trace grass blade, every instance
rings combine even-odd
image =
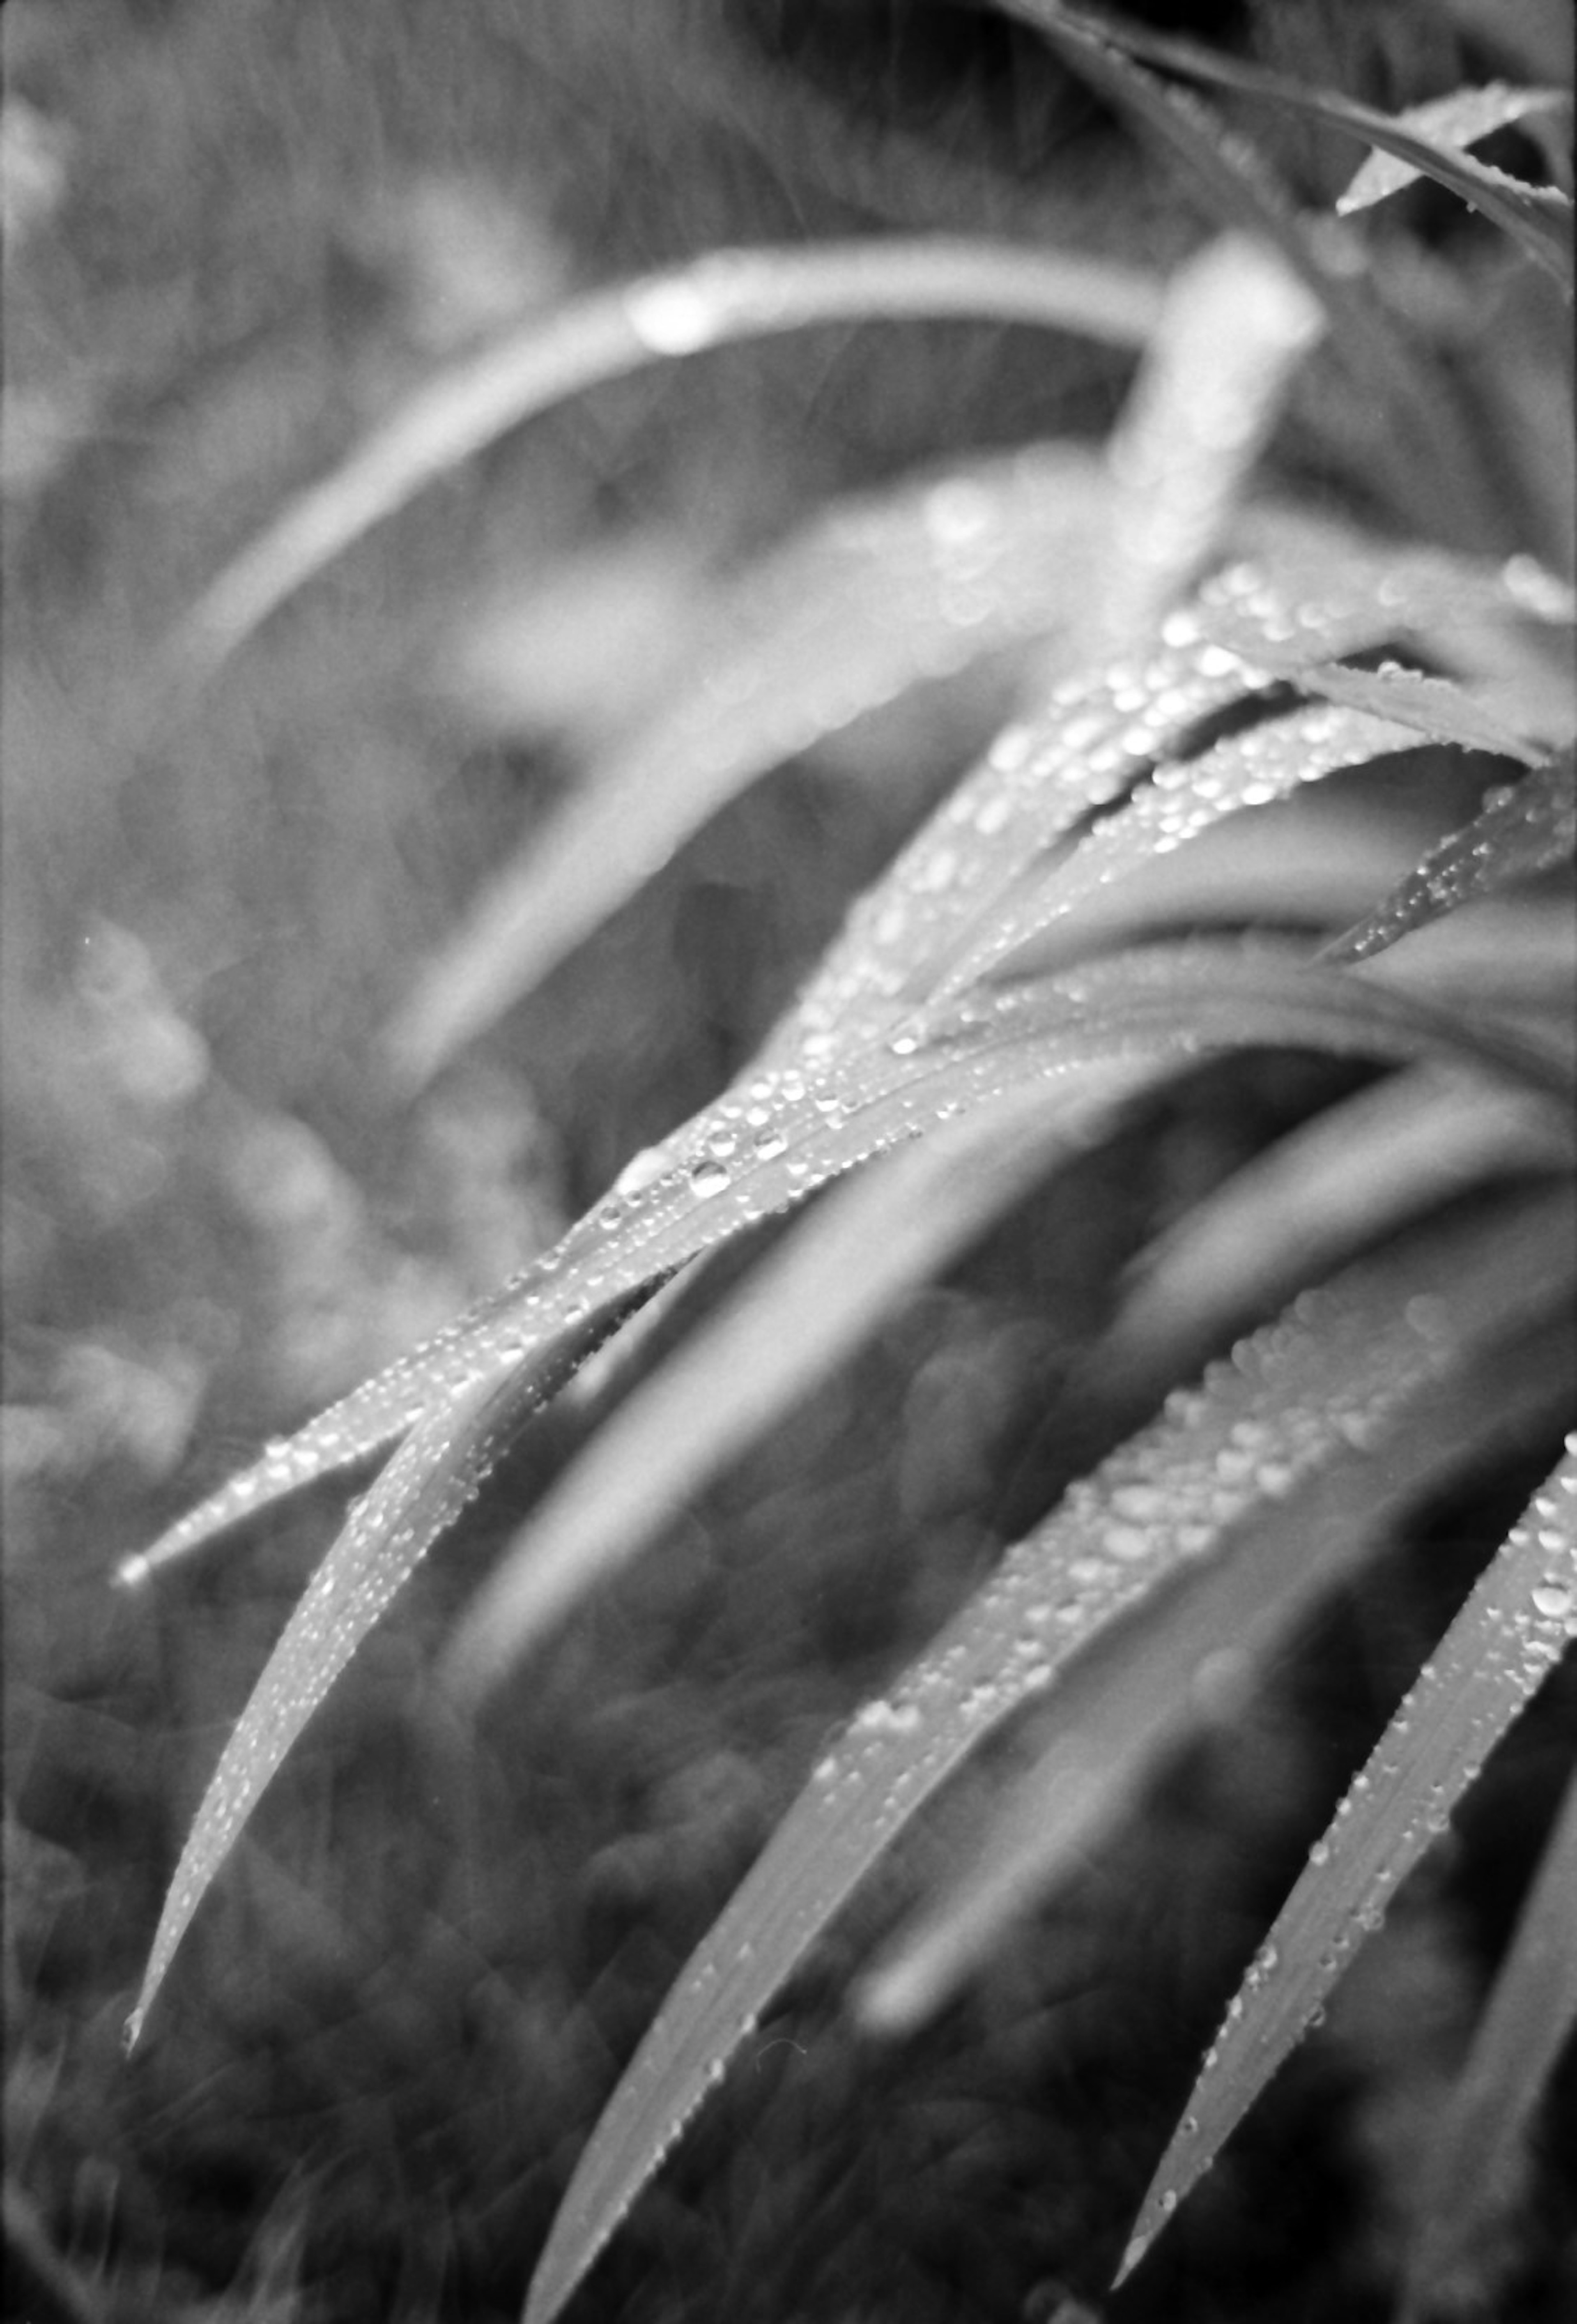
[[[401,1084],[417,1087],[550,971],[717,809],[751,781],[901,692],[1068,622],[1093,588],[1111,493],[1093,456],[1043,446],[842,504],[738,578],[723,631],[667,704],[600,767],[593,766],[564,810],[482,892],[457,932],[427,967],[384,1038]]]
[[[1165,1573],[1213,1550],[1224,1534],[1355,1447],[1379,1443],[1439,1373],[1444,1343],[1406,1321],[1408,1298],[1444,1279],[1452,1319],[1472,1334],[1478,1296],[1494,1301],[1516,1269],[1508,1241],[1495,1237],[1493,1264],[1454,1268],[1394,1260],[1323,1291],[1250,1343],[1071,1491],[1051,1517],[1019,1546],[895,1689],[863,1710],[826,1758],[678,1981],[592,2136],[545,2247],[526,2308],[526,2324],[551,2324],[749,2031],[853,1888],[950,1773],[1006,1718],[1047,1688],[1068,1658],[1147,1597]]]
[[[1419,2232],[1407,2261],[1402,2324],[1416,2324],[1446,2305],[1447,2287],[1455,2281],[1483,2281],[1486,2252],[1495,2250],[1494,2230],[1517,2195],[1526,2143],[1538,2103],[1577,2019],[1577,1950],[1571,1935],[1577,1923],[1577,1783],[1569,1780],[1561,1809],[1465,2067],[1435,2135],[1419,2214]],[[1571,1453],[1535,1509],[1540,1524],[1572,1543]],[[1563,1588],[1571,1556],[1539,1585],[1552,1600]]]
[[[1502,128],[1530,119],[1562,125],[1570,136],[1572,98],[1570,91],[1511,87],[1503,82],[1465,86],[1393,116],[1396,129],[1420,137],[1433,145],[1460,152]],[[1414,183],[1424,174],[1417,164],[1389,150],[1370,153],[1336,203],[1337,213],[1346,216],[1373,206]]]
[[[1388,949],[1402,938],[1456,909],[1570,860],[1577,847],[1577,761],[1571,752],[1490,794],[1474,821],[1443,840],[1368,917],[1326,948],[1324,957],[1333,962],[1361,962]]]
[[[1317,1278],[1434,1208],[1489,1178],[1560,1168],[1572,1161],[1574,1132],[1566,1109],[1427,1066],[1388,1078],[1290,1131],[1200,1202],[1143,1253],[1132,1270],[1127,1298],[1096,1359],[1102,1376],[1170,1379],[1232,1329],[1245,1328],[1310,1278]]]
[[[351,1656],[436,1538],[454,1522],[522,1424],[563,1376],[564,1357],[552,1365],[527,1364],[431,1408],[368,1493],[353,1509],[346,1527],[300,1598],[226,1746],[204,1798],[169,1887],[136,2004],[125,2028],[126,2047],[134,2045],[183,1935],[264,1789]],[[595,1325],[582,1331],[577,1354],[588,1354],[602,1333]]]
[[[418,392],[328,477],[307,492],[217,577],[175,639],[176,660],[198,678],[211,673],[285,602],[340,554],[435,481],[532,417],[598,383],[739,339],[784,332],[837,319],[956,316],[1028,324],[1139,346],[1159,314],[1160,285],[1133,269],[988,241],[893,237],[819,248],[770,247],[727,250],[576,300],[545,323],[536,318],[442,374]]]
[[[1312,88],[1186,41],[1156,34],[1129,23],[1087,18],[1055,0],[1007,0],[1012,13],[1041,25],[1054,39],[1106,43],[1128,55],[1213,86],[1261,99],[1364,142],[1451,190],[1497,224],[1526,256],[1553,277],[1570,300],[1573,287],[1571,199],[1556,189],[1526,184],[1462,152],[1443,135],[1421,134],[1402,116],[1390,115],[1332,91]]]
[[[1056,1164],[1092,1143],[1133,1092],[1157,1078],[1157,1069],[1142,1067],[1075,1075],[1065,1091],[1032,1091],[1011,1105],[994,1104],[861,1173],[834,1193],[791,1241],[756,1270],[744,1288],[604,1425],[586,1452],[537,1508],[471,1607],[447,1655],[443,1676],[459,1696],[474,1700],[525,1655],[576,1600],[652,1540],[694,1493],[875,1330],[907,1292],[944,1267]]]
[[[1121,2272],[1129,2273],[1298,2041],[1365,1938],[1379,1926],[1390,1897],[1440,1831],[1489,1752],[1547,1677],[1577,1629],[1577,1541],[1569,1502],[1577,1471],[1569,1460],[1517,1527],[1480,1581],[1344,1799],[1239,1990],[1140,2209]]]

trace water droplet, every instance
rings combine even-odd
[[[1560,1618],[1569,1614],[1577,1600],[1577,1593],[1554,1577],[1547,1577],[1531,1591],[1532,1604],[1538,1613],[1551,1618]]]
[[[692,1194],[698,1199],[710,1199],[724,1192],[731,1183],[730,1173],[721,1162],[706,1158],[692,1166],[688,1175],[688,1181]]]
[[[774,1126],[761,1130],[752,1140],[752,1151],[759,1159],[769,1160],[783,1153],[788,1141],[781,1130]]]

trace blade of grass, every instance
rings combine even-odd
[[[786,1246],[754,1271],[747,1285],[604,1424],[591,1444],[534,1511],[472,1605],[448,1648],[440,1675],[458,1697],[473,1702],[521,1659],[585,1593],[657,1537],[687,1500],[871,1333],[918,1282],[940,1270],[1032,1185],[1098,1139],[1125,1101],[1167,1069],[1140,1066],[1076,1075],[1065,1090],[1033,1091],[1007,1105],[993,1104],[861,1173],[835,1191]]]
[[[1570,90],[1511,87],[1501,81],[1464,87],[1393,115],[1395,128],[1455,152],[1475,144],[1499,129],[1532,119],[1563,124],[1570,137],[1572,97]],[[1375,205],[1417,181],[1424,173],[1416,162],[1390,151],[1379,151],[1369,155],[1336,203],[1338,214],[1347,216]]]
[[[1332,91],[1310,87],[1181,39],[1161,35],[1128,22],[1088,18],[1057,0],[1000,0],[1009,12],[1039,26],[1061,44],[1096,42],[1209,85],[1264,100],[1371,145],[1451,190],[1502,228],[1526,257],[1551,275],[1570,300],[1573,288],[1571,200],[1555,188],[1535,188],[1477,161],[1442,138],[1421,134],[1406,122]]]
[[[1577,1628],[1577,1545],[1569,1506],[1577,1467],[1569,1460],[1519,1523],[1480,1581],[1346,1795],[1240,1987],[1140,2209],[1118,2281],[1131,2270],[1303,2034],[1358,1950],[1380,1923],[1397,1886],[1447,1824],[1451,1810],[1476,1777],[1486,1757],[1551,1673]]]
[[[1193,92],[1163,79],[1137,61],[1114,25],[1078,16],[1050,0],[995,0],[1002,11],[1035,26],[1075,71],[1173,157],[1221,223],[1269,241],[1324,307],[1331,318],[1333,351],[1347,374],[1352,393],[1351,453],[1361,461],[1366,479],[1426,532],[1476,546],[1502,538],[1495,492],[1473,436],[1438,369],[1422,361],[1415,335],[1400,327],[1374,294],[1361,244],[1333,217],[1301,217],[1260,151],[1236,133]],[[1388,419],[1382,436],[1375,422],[1382,412]]]
[[[1462,2076],[1434,2135],[1416,2236],[1406,2264],[1401,2324],[1417,2324],[1440,2310],[1448,2285],[1471,2270],[1482,2281],[1484,2251],[1495,2247],[1494,2231],[1518,2189],[1525,2148],[1539,2101],[1577,2021],[1577,1949],[1571,1938],[1577,1923],[1577,1778],[1567,1783],[1563,1804]],[[1572,1544],[1570,1461],[1536,1514]],[[1565,1585],[1558,1579],[1542,1583],[1552,1595]]]
[[[1077,333],[1126,346],[1142,346],[1160,310],[1161,285],[1142,272],[992,241],[890,237],[818,248],[771,247],[724,250],[573,301],[545,323],[536,318],[438,376],[417,393],[325,480],[304,493],[218,576],[174,640],[174,663],[191,679],[208,676],[279,607],[336,558],[423,489],[519,425],[595,383],[730,342],[840,319],[950,316],[997,319]]]
[[[556,966],[602,920],[630,898],[723,803],[757,778],[906,689],[1067,623],[1090,594],[1111,493],[1093,456],[1059,447],[1038,447],[840,504],[736,579],[721,632],[642,729],[587,773],[560,814],[484,887],[456,932],[424,968],[383,1038],[397,1081],[418,1087]]]
[[[1167,1572],[1214,1552],[1231,1528],[1251,1522],[1287,1523],[1294,1489],[1324,1468],[1385,1443],[1452,1359],[1447,1333],[1425,1333],[1407,1321],[1408,1300],[1443,1282],[1450,1330],[1472,1338],[1485,1328],[1484,1308],[1504,1310],[1533,1214],[1452,1267],[1393,1259],[1314,1295],[1244,1348],[1070,1491],[1050,1519],[1005,1556],[997,1572],[898,1685],[864,1709],[813,1772],[807,1788],[676,1983],[586,2146],[539,2264],[525,2310],[526,2324],[552,2324],[745,2036],[824,1929],[927,1798],[1005,1719],[1051,1685],[1060,1667],[1148,1596]],[[1480,1393],[1463,1417],[1484,1414]]]
[[[1100,1375],[1165,1380],[1294,1292],[1425,1213],[1489,1178],[1562,1168],[1572,1160],[1573,1129],[1566,1108],[1425,1066],[1396,1075],[1329,1109],[1280,1139],[1200,1202],[1146,1250],[1133,1268],[1123,1305],[1096,1358]]]
[[[1388,949],[1407,936],[1473,900],[1484,898],[1570,860],[1577,847],[1577,759],[1570,752],[1490,794],[1474,821],[1442,841],[1371,913],[1328,946],[1323,957],[1333,962],[1361,962]]]

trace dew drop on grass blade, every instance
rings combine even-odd
[[[866,1338],[918,1283],[939,1271],[1031,1186],[1094,1139],[1120,1105],[1172,1068],[1132,1066],[1071,1075],[1066,1089],[1034,1088],[1009,1103],[992,1103],[846,1181],[660,1369],[621,1406],[532,1513],[466,1615],[439,1674],[460,1695],[472,1698],[498,1682],[579,1599],[655,1538],[694,1493]]]
[[[203,1895],[284,1753],[419,1561],[473,1496],[517,1430],[626,1311],[688,1259],[864,1160],[989,1100],[1120,1056],[1185,1057],[1213,1038],[1265,1044],[1299,1039],[1402,1056],[1473,1048],[1463,1034],[1436,1025],[1405,996],[1372,995],[1351,979],[1310,974],[1201,947],[1102,964],[1074,986],[1055,981],[987,1001],[935,1047],[884,1048],[818,1092],[796,1074],[757,1084],[759,1125],[729,1102],[702,1117],[674,1162],[650,1185],[616,1194],[583,1220],[536,1270],[550,1285],[535,1331],[508,1308],[475,1327],[462,1370],[431,1392],[408,1440],[352,1515],[309,1585],[227,1746],[185,1850],[161,1919],[133,2036]],[[1517,1052],[1486,1038],[1478,1047],[1516,1066]]]
[[[188,618],[175,641],[178,664],[205,677],[236,650],[276,609],[340,554],[424,488],[533,416],[599,382],[742,338],[793,330],[834,319],[957,315],[1029,324],[1136,346],[1143,344],[1159,311],[1161,287],[1153,276],[1113,263],[988,241],[897,236],[806,249],[803,245],[715,251],[689,263],[593,293],[512,332],[441,374],[416,393],[333,474],[306,493],[223,572]]]
[[[1333,963],[1364,961],[1466,903],[1479,899],[1571,860],[1577,844],[1577,764],[1571,752],[1492,792],[1473,821],[1445,839],[1365,918],[1328,946],[1323,956]]]
[[[1046,1523],[1006,1555],[997,1572],[901,1681],[862,1711],[814,1771],[807,1787],[678,1979],[595,2131],[551,2231],[528,2299],[527,2324],[551,2324],[735,2052],[821,1932],[922,1804],[989,1733],[1053,1683],[1057,1669],[1184,1563],[1208,1555],[1227,1529],[1291,1492],[1300,1480],[1383,1440],[1456,1351],[1407,1318],[1408,1301],[1440,1282],[1434,1255],[1382,1262],[1312,1296],[1223,1363],[1069,1493]],[[1543,1213],[1517,1219],[1479,1267],[1447,1268],[1443,1313],[1469,1336],[1488,1327],[1531,1241],[1543,1248]]]
[[[1545,1417],[1573,1384],[1570,1349],[1547,1332],[1529,1343],[1497,1342],[1492,1359],[1436,1403],[1422,1397],[1409,1413],[1406,1437],[1359,1468],[1322,1471],[1299,1494],[1296,1509],[1267,1515],[1232,1540],[1222,1557],[1170,1589],[1088,1664],[1081,1663],[1045,1714],[1052,1737],[1034,1765],[992,1809],[983,1840],[873,1969],[862,1990],[865,2022],[885,2032],[909,2033],[936,2013],[992,1951],[1008,1927],[1055,1889],[1089,1847],[1112,1827],[1168,1753],[1200,1720],[1223,1652],[1234,1678],[1250,1674],[1295,1632],[1316,1603],[1385,1536],[1410,1499],[1440,1487],[1508,1429],[1502,1372],[1523,1360],[1523,1404]]]
[[[1089,596],[1110,491],[1093,454],[1038,446],[1004,457],[907,481],[898,489],[840,504],[719,592],[721,630],[633,736],[584,777],[566,807],[489,884],[420,977],[384,1038],[401,1083],[417,1086],[532,987],[654,872],[730,796],[850,722],[905,691],[1066,624]]]
[[[1343,1800],[1239,1989],[1140,2209],[1121,2272],[1130,2272],[1302,2036],[1359,1949],[1380,1923],[1397,1886],[1448,1823],[1451,1811],[1476,1778],[1489,1752],[1555,1667],[1577,1630],[1577,1542],[1570,1501],[1577,1473],[1569,1457],[1488,1567]],[[1562,1333],[1569,1377],[1572,1333]]]

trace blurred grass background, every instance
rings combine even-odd
[[[478,1736],[448,1731],[423,1701],[431,1645],[509,1527],[583,1425],[573,1409],[539,1425],[483,1510],[410,1591],[280,1778],[128,2069],[117,2043],[160,1895],[200,1788],[337,1505],[323,1496],[132,1601],[107,1584],[115,1563],[239,1458],[424,1333],[549,1240],[641,1148],[706,1099],[748,1055],[844,905],[991,729],[990,688],[868,721],[719,817],[613,925],[419,1106],[401,1108],[376,1073],[375,1036],[411,972],[589,748],[636,718],[751,549],[837,491],[1031,434],[1104,428],[1124,384],[1111,355],[977,326],[828,328],[614,384],[533,424],[383,529],[282,613],[198,699],[170,686],[164,641],[203,585],[298,487],[320,473],[438,364],[574,289],[736,240],[819,238],[890,226],[1057,234],[1074,246],[1165,263],[1198,234],[1174,188],[1158,189],[1111,118],[1019,32],[961,6],[796,6],[770,0],[14,0],[5,14],[5,997],[7,2231],[16,2314],[281,2324],[509,2317],[573,2157],[656,2000],[781,1811],[828,1730],[979,1575],[1010,1512],[1040,1504],[1116,1425],[1080,1398],[1118,1269],[1148,1231],[1334,1084],[1311,1067],[1201,1084],[1202,1094],[1084,1173],[1075,1235],[1042,1205],[888,1333],[576,1625]],[[1205,1744],[1123,1847],[965,2009],[896,2057],[857,2052],[838,2031],[832,1959],[774,2021],[582,2302],[587,2318],[1047,2319],[1112,2255],[1169,2105],[1367,1718],[1423,1649],[1430,1584],[1395,1573],[1367,1610],[1338,1615],[1356,1680],[1302,1707],[1268,1689],[1230,1752]],[[1406,2124],[1374,2131],[1378,2169],[1331,2098],[1341,2045],[1299,2061],[1121,2314],[1293,2319],[1370,2314]],[[1370,2033],[1384,2036],[1388,1978],[1431,2005],[1404,2087],[1426,2106],[1473,1991],[1471,1946],[1421,1907],[1369,1978]],[[1561,1708],[1528,1720],[1522,1812],[1536,1829],[1541,1739]],[[1207,34],[1240,33],[1245,12],[1157,11]]]

